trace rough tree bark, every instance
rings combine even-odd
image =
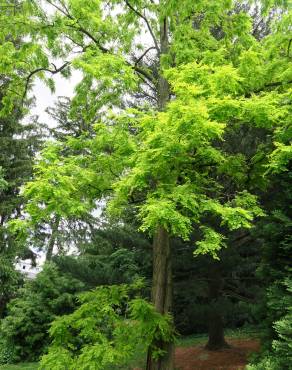
[[[220,302],[221,293],[223,285],[223,282],[220,269],[220,263],[214,261],[210,268],[209,273],[209,278],[208,282],[209,290],[209,301],[208,324],[208,336],[209,334],[208,342],[205,349],[212,350],[216,350],[229,347],[224,337],[224,327],[222,309]]]
[[[172,274],[171,251],[168,232],[164,228],[159,227],[154,237],[153,250],[153,271],[152,300],[157,311],[162,314],[165,314],[171,311],[172,301]],[[152,357],[151,348],[148,352],[146,370],[174,370],[174,347],[173,343],[165,343],[161,341],[153,344],[157,347],[165,351],[165,355],[155,361]]]

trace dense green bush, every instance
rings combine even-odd
[[[15,296],[16,292],[23,283],[23,277],[19,272],[15,270],[13,257],[9,256],[1,255],[0,251],[0,319],[5,316],[7,303],[11,298]]]
[[[269,305],[270,310],[281,312],[282,314],[281,318],[275,322],[273,326],[275,333],[276,339],[273,340],[271,348],[267,350],[263,353],[259,362],[248,367],[248,370],[289,370],[292,362],[292,278],[287,278],[283,283],[276,283],[270,288],[268,293]]]
[[[44,352],[49,343],[49,338],[48,331],[50,323],[54,320],[56,316],[66,314],[72,312],[77,303],[75,293],[83,289],[83,284],[77,280],[69,276],[62,275],[54,264],[50,263],[45,265],[43,271],[38,274],[35,280],[27,281],[24,286],[18,293],[18,297],[12,300],[8,306],[8,315],[1,321],[0,332],[0,363],[16,362],[21,360],[30,361],[36,361]]]
[[[71,314],[57,318],[52,324],[50,331],[52,338],[52,344],[47,355],[43,356],[40,369],[78,370],[87,369],[106,370],[127,364],[138,350],[145,351],[150,345],[154,356],[159,357],[163,352],[153,343],[166,342],[172,342],[174,338],[172,320],[169,315],[162,315],[157,312],[152,305],[137,295],[142,286],[140,280],[130,285],[116,285],[99,287],[92,291],[81,294],[79,298],[81,305]]]

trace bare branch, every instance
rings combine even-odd
[[[141,75],[140,78],[145,85],[147,85],[152,92],[156,93],[156,88],[155,90],[154,86],[151,85],[147,79],[144,79]]]

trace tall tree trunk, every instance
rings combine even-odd
[[[220,267],[220,263],[214,261],[211,267],[210,266],[208,283],[209,287],[209,302],[208,323],[209,329],[208,327],[209,335],[208,342],[206,348],[210,350],[216,350],[228,347],[224,337],[224,328],[222,307],[220,301],[223,284]]]
[[[171,251],[168,232],[164,227],[158,227],[154,236],[153,245],[153,271],[152,294],[152,301],[157,311],[162,314],[166,314],[171,311],[172,303],[172,272]],[[165,355],[161,357],[156,361],[153,359],[151,349],[148,350],[146,370],[174,370],[174,344],[161,341],[158,343],[152,343],[157,347],[165,351]],[[164,110],[170,97],[170,88],[167,80],[165,79],[160,71],[157,88],[158,98],[158,108],[160,111]],[[162,56],[168,52],[169,41],[168,40],[168,21],[166,18],[161,22],[160,29],[160,61]]]
[[[172,274],[171,251],[168,232],[162,227],[159,227],[154,237],[153,248],[153,271],[152,294],[152,301],[157,311],[162,314],[168,313],[171,311],[172,301]],[[166,343],[162,341],[153,343],[153,345],[165,351],[165,355],[161,357],[156,361],[152,358],[151,348],[148,352],[146,370],[174,370],[174,347],[173,343]]]
[[[53,250],[55,243],[58,231],[59,224],[60,222],[60,217],[58,216],[56,216],[54,222],[53,220],[51,236],[48,245],[46,255],[46,261],[50,261],[52,258],[53,254]]]

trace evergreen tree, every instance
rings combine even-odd
[[[62,272],[68,273],[84,283],[88,290],[100,285],[127,284],[133,283],[138,278],[145,278],[149,282],[151,275],[151,244],[142,233],[137,232],[132,225],[115,225],[105,224],[95,230],[92,230],[91,238],[87,242],[80,244],[78,254],[69,256],[54,256],[53,260]]]
[[[45,265],[43,270],[37,275],[36,279],[26,281],[24,285],[18,292],[17,297],[9,302],[7,316],[1,321],[0,328],[1,337],[0,340],[0,364],[7,363],[13,363],[21,361],[38,361],[39,357],[45,352],[50,342],[48,334],[48,330],[51,322],[58,316],[67,314],[73,311],[77,304],[76,294],[84,289],[84,285],[79,281],[68,275],[61,273],[55,265],[51,263]]]
[[[29,52],[26,48],[28,42],[23,41],[25,35],[24,28],[20,33],[14,22],[23,20],[22,6],[19,1],[10,2],[5,1],[1,3],[0,14],[0,109],[0,167],[1,171],[0,200],[0,317],[2,316],[7,303],[18,287],[22,280],[20,275],[15,270],[14,265],[16,256],[26,255],[27,253],[22,246],[17,243],[9,231],[8,226],[9,221],[22,218],[23,214],[24,199],[20,194],[21,187],[32,177],[33,162],[36,152],[40,150],[41,145],[44,135],[44,127],[31,117],[24,124],[24,118],[32,102],[20,93],[19,85],[23,87],[23,77],[25,68],[30,68],[27,58]]]
[[[186,335],[209,332],[209,342],[206,348],[211,349],[226,346],[223,329],[228,328],[234,329],[252,325],[257,326],[260,320],[258,316],[262,294],[262,284],[256,273],[260,260],[260,251],[259,242],[256,243],[250,233],[245,231],[229,237],[228,247],[221,250],[218,254],[220,260],[215,260],[209,256],[199,256],[195,259],[192,258],[194,244],[196,239],[192,237],[191,242],[183,242],[176,240],[174,255],[174,315],[176,326],[181,334]],[[218,288],[214,298],[213,277],[213,268],[217,274],[218,279],[214,288]],[[210,321],[208,316],[217,316],[216,320]]]
[[[262,279],[266,290],[266,294],[262,309],[264,313],[264,318],[263,325],[265,329],[263,339],[263,352],[258,364],[248,367],[251,369],[264,369],[268,368],[274,370],[289,369],[291,361],[291,345],[292,325],[291,306],[292,308],[291,293],[291,271],[290,260],[292,248],[291,233],[291,160],[291,146],[289,146],[289,126],[281,131],[282,143],[279,143],[272,155],[270,167],[273,174],[270,179],[269,194],[265,201],[268,212],[268,217],[259,224],[256,231],[257,235],[262,241],[262,252],[263,256],[259,271],[259,275]]]
[[[2,170],[2,177],[5,184],[0,191],[0,257],[1,261],[0,268],[0,316],[2,316],[5,305],[21,280],[19,274],[14,269],[15,257],[25,255],[25,250],[21,248],[11,235],[8,229],[8,224],[10,220],[23,217],[24,198],[20,194],[21,187],[32,177],[33,162],[36,152],[40,149],[43,135],[41,125],[36,122],[26,123],[22,122],[23,115],[21,112],[20,102],[10,114],[0,118],[0,145],[1,149],[0,156],[0,167]],[[2,95],[9,88],[2,84]]]

